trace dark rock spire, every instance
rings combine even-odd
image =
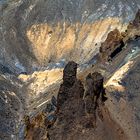
[[[61,140],[63,139],[68,140],[73,135],[72,139],[76,139],[76,137],[80,138],[83,134],[82,135],[82,131],[87,130],[89,129],[94,130],[96,126],[96,121],[97,115],[101,115],[98,117],[103,118],[103,117],[99,107],[99,106],[103,104],[100,104],[102,101],[103,86],[103,77],[100,73],[96,72],[88,75],[86,79],[86,84],[85,88],[81,81],[77,79],[76,75],[77,73],[77,64],[72,61],[68,63],[64,69],[63,78],[63,82],[60,87],[57,99],[57,120],[55,124],[49,129],[49,134],[51,139],[56,140],[54,139]]]

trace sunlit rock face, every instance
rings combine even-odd
[[[130,140],[131,139],[139,139],[140,135],[139,131],[140,127],[140,113],[138,100],[140,99],[139,92],[139,81],[140,83],[139,77],[139,73],[140,65],[139,61],[140,57],[140,49],[139,47],[137,48],[136,44],[131,44],[131,47],[129,44],[129,46],[131,49],[129,52],[128,56],[127,54],[124,60],[128,60],[122,63],[114,73],[106,83],[106,89],[108,96],[108,100],[106,103],[106,104],[108,107],[110,114],[120,125],[126,133]],[[132,45],[134,47],[132,50]],[[119,56],[119,60],[120,58],[122,56]]]
[[[1,51],[0,60],[12,70],[18,73],[22,71],[31,71],[34,67],[34,69],[40,65],[47,65],[48,62],[56,62],[64,58],[67,60],[74,60],[79,63],[83,63],[88,61],[97,53],[99,49],[100,43],[104,41],[109,31],[117,28],[120,30],[124,30],[126,25],[129,21],[133,19],[136,12],[140,6],[140,1],[138,0],[133,1],[129,0],[128,1],[118,0],[114,1],[104,0],[85,0],[87,1],[79,0],[71,0],[67,1],[63,0],[32,0],[28,1],[18,0],[10,1],[6,0],[0,2],[1,18],[0,27]]]

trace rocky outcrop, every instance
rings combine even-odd
[[[122,0],[118,0],[114,1],[106,0],[103,4],[102,0],[96,1],[98,0],[85,0],[87,1],[79,0],[72,0],[68,1],[62,0],[56,0],[52,2],[48,0],[31,0],[27,1],[21,0],[7,0],[0,2],[0,18],[3,20],[0,20],[0,53],[1,51],[0,58],[3,65],[8,65],[13,72],[19,73],[23,71],[23,66],[26,71],[30,72],[41,65],[42,66],[46,65],[51,62],[57,62],[64,58],[69,61],[73,59],[74,60],[79,63],[86,62],[92,58],[93,54],[97,54],[99,49],[101,41],[104,41],[108,33],[112,30],[116,28],[120,30],[124,30],[125,24],[121,23],[127,23],[132,20],[140,4],[140,0],[128,0],[126,1]]]
[[[98,113],[98,117],[102,120],[103,120],[102,111],[101,113],[100,107],[105,104],[104,103],[105,100],[103,100],[107,97],[105,97],[105,93],[104,93],[105,91],[103,87],[103,79],[102,75],[97,72],[96,72],[92,74],[91,73],[87,75],[89,76],[86,77],[85,93],[84,97],[85,107],[85,112],[87,116],[88,116],[90,121],[88,125],[93,126],[91,127],[96,127],[96,123],[97,115]]]
[[[101,61],[108,61],[110,60],[121,51],[124,46],[123,39],[123,38],[119,30],[118,29],[114,29],[116,30],[111,31],[108,35],[106,40],[101,44],[100,51],[100,57]]]
[[[84,87],[80,80],[79,81],[76,77],[77,69],[77,64],[74,62],[69,62],[66,66],[64,70],[63,77],[63,83],[60,87],[57,99],[57,115],[58,119],[56,123],[49,131],[50,140],[51,139],[70,139],[70,138],[73,133],[74,137],[83,129],[84,125],[86,126],[86,115],[85,110],[83,96],[84,98]]]
[[[107,135],[103,137],[106,140],[112,135],[113,139],[115,140],[121,135],[117,133],[116,127],[114,123],[114,127],[110,128],[109,127],[110,124],[106,124],[106,123],[110,123],[113,121],[109,119],[109,114],[104,112],[108,111],[104,108],[104,102],[106,99],[104,96],[103,79],[102,75],[96,72],[92,74],[89,74],[86,79],[86,87],[84,90],[84,85],[76,77],[77,64],[76,63],[72,61],[67,64],[64,70],[63,78],[63,82],[60,87],[57,99],[57,121],[48,129],[49,139],[52,140],[77,140],[75,139],[86,140],[84,139],[92,140],[97,139],[95,140],[101,139],[101,138],[106,132],[109,133],[110,130],[114,128],[113,132],[112,133],[114,134],[105,134]],[[124,134],[120,138],[120,139],[124,139]],[[108,130],[103,130],[104,126]]]
[[[129,24],[125,32],[125,34],[124,41],[131,40],[132,40],[140,36],[140,11],[139,9],[133,21],[129,23]]]
[[[28,123],[30,130],[29,137],[32,132],[32,137],[29,139],[41,139],[42,133],[46,133],[47,128],[51,127],[50,132],[50,138],[54,134],[53,127],[55,131],[60,125],[63,129],[58,128],[58,133],[58,134],[62,134],[61,130],[65,130],[65,126],[70,131],[73,131],[67,136],[69,139],[75,128],[77,133],[72,137],[80,139],[93,139],[91,138],[106,139],[115,138],[121,139],[120,137],[124,136],[122,129],[111,119],[103,104],[105,98],[101,97],[104,93],[104,89],[98,90],[96,92],[96,86],[93,74],[89,74],[86,82],[87,87],[84,87],[83,83],[76,78],[76,73],[72,73],[64,75],[64,82],[59,93],[62,95],[58,101],[57,115],[52,105],[56,105],[57,103],[53,97],[52,104],[48,103],[52,96],[56,94],[60,84],[62,76],[61,68],[64,68],[58,60],[63,60],[67,62],[69,60],[74,60],[80,64],[86,63],[84,71],[88,66],[87,62],[96,54],[98,53],[101,42],[105,40],[108,33],[116,28],[121,31],[124,30],[128,21],[132,20],[132,19],[140,5],[140,0],[118,0],[114,1],[106,0],[104,4],[101,0],[84,0],[54,0],[53,2],[49,0],[30,0],[26,1],[22,0],[4,0],[6,1],[0,1],[0,68],[0,94],[0,102],[1,106],[0,111],[1,116],[0,119],[1,124],[0,131],[0,138],[4,140],[7,139],[21,139],[17,133],[18,130],[22,133],[19,127],[25,111],[28,115],[37,118],[29,123]],[[121,48],[124,41],[124,44],[129,38],[133,39],[139,37],[139,17],[140,13],[139,11],[134,21],[128,26],[128,30],[123,34],[123,42],[119,39],[120,33],[115,33],[118,37],[114,38],[114,42],[109,39],[110,49],[108,49],[108,43],[103,43],[104,45],[102,54],[105,61],[115,56]],[[135,47],[130,53],[123,62],[127,61],[130,58],[135,56],[138,51],[138,47]],[[70,118],[66,119],[68,115],[72,116],[70,104],[74,104],[73,111],[76,117],[73,119]],[[64,126],[57,124],[58,121],[61,124],[60,118],[69,121]],[[46,109],[50,114],[45,114],[37,115],[47,105]],[[18,79],[10,74],[21,74]],[[58,115],[56,127],[53,125]],[[65,73],[69,73],[69,66]],[[67,97],[67,93],[70,99],[70,103]],[[64,92],[65,97],[60,92]],[[74,111],[74,106],[78,110]],[[123,104],[125,104],[123,98],[122,100]],[[124,91],[123,87],[120,91]],[[80,102],[78,106],[76,102]],[[66,110],[66,114],[62,112]],[[126,120],[126,118],[122,118],[122,120]],[[75,126],[74,124],[78,125],[79,127]],[[112,39],[113,33],[110,38]],[[132,93],[129,98],[131,99]],[[47,64],[51,64],[51,67]],[[29,76],[25,74],[31,74]],[[127,125],[122,125],[123,127]]]
[[[117,29],[114,30],[109,33],[106,40],[102,43],[99,51],[99,57],[102,62],[106,62],[112,60],[118,53],[122,51],[123,47],[128,44],[130,40],[133,40],[138,38],[139,36],[140,38],[140,11],[139,9],[133,21],[129,23],[126,30],[124,31],[126,32],[121,32]]]

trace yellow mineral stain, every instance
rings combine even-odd
[[[87,59],[91,58],[95,50],[96,49],[100,47],[99,45],[97,46],[94,44],[103,42],[106,39],[108,32],[117,28],[122,31],[123,30],[124,30],[126,26],[121,23],[121,19],[117,18],[113,17],[115,18],[108,18],[93,22],[94,23],[85,23],[83,24],[79,23],[75,23],[71,24],[66,22],[64,23],[59,23],[54,26],[52,26],[46,23],[39,24],[33,25],[27,29],[27,36],[32,45],[30,45],[36,57],[41,64],[50,60],[58,60],[64,57],[70,58],[68,57],[70,57],[74,60],[79,60],[79,56],[81,60],[81,61],[85,61],[85,57]]]

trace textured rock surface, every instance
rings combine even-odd
[[[24,99],[20,93],[20,89],[23,83],[16,79],[16,77],[12,76],[7,76],[0,74],[0,139],[8,140],[15,139],[17,138],[15,137],[19,137],[20,127],[22,123],[21,120],[24,115],[24,111],[23,100]]]
[[[100,126],[101,122],[97,120],[99,124],[96,131],[86,132],[85,139],[89,136],[101,139],[110,139],[113,137],[119,140],[118,136],[123,136],[126,134],[130,140],[134,139],[139,140],[139,105],[138,101],[139,97],[139,79],[138,75],[139,71],[138,56],[140,52],[139,43],[139,12],[138,12],[134,21],[127,27],[128,22],[133,20],[137,10],[140,6],[140,0],[126,0],[128,1],[120,0],[66,0],[30,0],[26,1],[22,0],[1,0],[0,3],[0,95],[0,104],[2,104],[0,108],[0,120],[1,124],[0,131],[0,139],[5,140],[19,139],[21,140],[24,136],[26,128],[30,119],[33,123],[28,136],[33,132],[30,139],[38,139],[37,134],[40,138],[44,134],[44,139],[47,137],[46,128],[48,120],[44,126],[44,114],[40,113],[45,109],[47,104],[50,102],[52,95],[56,95],[58,92],[62,77],[62,70],[68,60],[74,60],[79,63],[78,73],[83,79],[82,83],[89,72],[94,73],[91,71],[101,71],[107,81],[105,84],[107,88],[109,95],[106,105],[107,109],[103,109],[102,114],[106,119]],[[120,31],[127,31],[123,33],[122,32],[123,40],[126,45],[118,55],[112,59],[112,62],[105,64],[95,66],[95,61],[93,56],[96,55],[102,42],[106,40],[108,33],[116,28]],[[48,105],[46,110],[51,110],[54,114],[54,106]],[[47,117],[52,121],[52,114],[45,114],[45,117]],[[127,77],[123,85],[121,84],[123,77]],[[112,42],[113,45],[112,50],[116,48],[115,42]],[[29,120],[24,119],[24,116],[29,116]],[[125,98],[118,98],[124,94]],[[129,76],[128,70],[132,71]],[[80,90],[83,85],[81,83]],[[99,136],[98,132],[102,132]],[[110,132],[105,131],[109,129]],[[80,85],[78,82],[77,87]],[[110,52],[106,55],[110,55]],[[90,63],[92,67],[89,66]],[[86,97],[88,101],[88,96]]]
[[[127,24],[131,20],[133,19],[135,14],[140,6],[140,1],[138,0],[133,1],[129,0],[126,1],[122,0],[116,0],[115,2],[112,0],[98,0],[85,0],[87,1],[79,0],[71,0],[67,1],[63,0],[34,0],[26,1],[20,0],[16,0],[10,1],[11,0],[1,2],[0,7],[1,12],[0,19],[1,17],[0,26],[0,43],[1,53],[0,57],[3,64],[8,66],[12,71],[17,72],[26,71],[30,71],[35,68],[38,68],[38,65],[47,65],[48,62],[58,61],[63,58],[67,60],[75,60],[79,63],[87,62],[89,60],[97,53],[101,42],[106,38],[108,32],[116,28],[122,31],[125,26],[126,25],[122,25],[122,22]]]
[[[103,77],[98,73],[89,74],[87,78],[87,89],[85,93],[85,98],[84,95],[84,87],[80,80],[79,81],[76,77],[76,70],[77,64],[74,62],[69,62],[66,66],[64,70],[63,82],[61,86],[60,87],[57,99],[57,120],[54,124],[48,131],[49,139],[54,140],[58,139],[59,140],[74,140],[78,139],[83,140],[87,139],[92,140],[97,139],[95,140],[105,139],[103,140],[108,140],[110,137],[115,140],[119,139],[121,140],[126,139],[126,137],[123,131],[114,121],[109,118],[108,119],[109,115],[106,108],[105,108],[103,100],[102,100],[104,88],[103,87]],[[114,127],[112,124],[110,123],[114,123]],[[101,137],[104,136],[104,138]]]
[[[108,34],[106,41],[105,39],[105,42],[102,43],[100,49],[100,59],[103,61],[108,61],[112,59],[118,52],[122,50],[122,47],[124,47],[123,38],[120,32],[116,29],[112,31]]]
[[[140,27],[140,10],[138,10],[137,15],[136,13],[135,19],[131,22],[129,24],[126,31],[125,30],[126,34],[125,32],[126,36],[126,38],[124,38],[125,41],[130,38],[130,39],[134,39],[140,36],[140,31],[139,33]]]

